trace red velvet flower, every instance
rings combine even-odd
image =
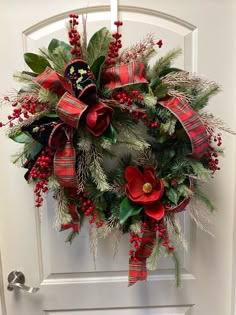
[[[147,215],[159,221],[164,215],[164,206],[160,200],[163,195],[164,191],[164,187],[163,182],[159,179],[157,179],[155,175],[155,171],[153,167],[149,167],[145,169],[143,173],[136,168],[132,166],[128,166],[125,172],[125,176],[128,182],[126,186],[126,193],[129,199],[136,203],[140,204],[144,204],[144,210]]]
[[[93,105],[88,109],[86,119],[86,126],[87,130],[93,134],[95,136],[100,136],[108,127],[111,121],[111,119],[113,115],[114,110],[110,107],[104,104],[100,103]]]

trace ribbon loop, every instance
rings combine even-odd
[[[107,68],[104,73],[104,78],[109,82],[105,82],[105,87],[107,87],[111,89],[113,89],[130,85],[142,83],[148,83],[145,76],[145,67],[143,63],[137,61],[133,61],[133,62],[127,64],[121,65],[115,67]]]
[[[70,82],[64,77],[60,75],[52,69],[48,67],[47,67],[45,71],[40,74],[39,74],[35,80],[35,82],[39,83],[44,89],[49,90],[55,93],[59,96],[61,96],[67,91],[73,94],[73,90]]]
[[[170,99],[159,101],[158,103],[169,110],[172,114],[176,116],[176,117],[182,125],[188,136],[191,142],[192,147],[192,151],[189,155],[198,159],[202,157],[203,155],[209,148],[208,135],[206,130],[198,115],[191,107],[188,103],[178,98],[175,97]]]
[[[83,113],[87,108],[88,106],[78,99],[73,96],[67,92],[61,97],[61,98],[57,106],[57,107],[56,111],[61,120],[68,125],[76,129],[78,128],[79,122],[80,119]]]
[[[84,60],[80,59],[74,59],[68,64],[67,64],[64,70],[65,77],[67,77],[70,81],[71,82],[74,93],[75,96],[80,99],[90,103],[90,101],[95,101],[97,97],[97,93],[96,80],[91,70],[90,70],[89,66]]]

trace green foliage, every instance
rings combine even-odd
[[[25,53],[24,55],[24,59],[26,63],[35,73],[39,74],[43,72],[47,67],[50,67],[50,63],[47,60],[47,59],[42,56],[32,53]]]
[[[93,73],[96,79],[96,84],[98,88],[100,85],[101,72],[102,66],[103,65],[105,60],[105,56],[101,56],[99,57],[95,60],[91,66],[91,70]]]
[[[118,136],[116,128],[111,124],[110,124],[106,130],[102,135],[102,138],[107,139],[111,144],[115,144],[117,142],[117,138]]]
[[[175,265],[175,274],[176,286],[177,288],[181,286],[181,271],[180,262],[178,256],[174,250],[173,252],[169,253],[169,255],[172,259]]]
[[[10,138],[14,141],[18,143],[28,143],[33,140],[32,139],[32,138],[24,133],[25,132],[20,132],[14,135],[8,137]]]
[[[192,107],[197,111],[198,111],[205,107],[208,103],[210,98],[217,94],[220,90],[220,87],[216,84],[211,84],[205,89],[199,93],[197,95],[195,99],[191,104]]]
[[[120,224],[124,224],[124,222],[130,217],[139,214],[143,208],[143,206],[139,204],[134,203],[129,199],[126,196],[121,203],[120,206]]]
[[[49,43],[48,50],[50,53],[51,54],[57,56],[63,60],[64,60],[65,64],[69,63],[73,57],[70,52],[72,48],[73,47],[63,41],[62,41],[55,39],[51,39],[53,40]]]
[[[169,69],[172,63],[182,52],[182,50],[180,49],[174,49],[170,51],[166,54],[166,55],[158,59],[157,61],[147,74],[147,76],[149,79],[150,80],[156,77],[156,76],[160,77],[160,73],[161,74],[168,69]]]
[[[71,231],[67,237],[65,242],[71,243],[70,244],[71,246],[74,240],[79,234],[78,232],[72,231]]]
[[[206,194],[207,193],[205,193],[200,189],[199,185],[195,185],[194,190],[194,198],[198,199],[204,203],[211,212],[213,212],[215,208],[214,204],[212,203]]]
[[[169,120],[164,123],[161,124],[160,128],[160,132],[163,133],[168,133],[170,135],[174,134],[175,131],[175,127],[177,122],[177,118],[174,116],[172,116]]]
[[[171,187],[171,188],[165,190],[165,193],[170,201],[176,205],[178,205],[179,200],[180,196],[180,193],[175,189]]]
[[[147,270],[152,271],[156,270],[157,269],[159,260],[161,256],[162,242],[164,241],[160,238],[158,238],[155,242],[151,255],[148,257],[146,262]]]
[[[111,35],[109,30],[105,27],[103,27],[103,28],[97,31],[91,38],[88,45],[87,50],[87,60],[89,65],[92,65],[96,59],[100,57],[101,56],[106,56],[110,42],[113,41],[113,37]]]
[[[40,89],[38,93],[38,97],[39,101],[43,103],[47,103],[53,106],[56,106],[58,103],[59,99],[56,93],[54,93],[47,89],[41,88]],[[48,115],[50,114],[46,115],[49,117]]]

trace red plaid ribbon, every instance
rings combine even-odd
[[[109,80],[109,83],[105,83],[105,87],[112,89],[140,83],[148,83],[148,82],[145,77],[145,68],[144,64],[140,62],[135,61],[130,63],[114,67],[108,68],[105,70],[104,75],[105,80]]]
[[[172,114],[174,114],[179,121],[182,125],[189,137],[191,142],[192,147],[192,151],[190,155],[195,158],[200,158],[206,151],[209,147],[208,136],[205,128],[198,115],[191,107],[188,103],[178,98],[175,97],[173,98],[158,102],[162,106],[170,110]]]
[[[57,106],[57,113],[61,120],[65,122],[68,125],[72,127],[77,129],[78,127],[79,121],[81,116],[86,109],[87,109],[87,105],[67,92],[61,97],[61,98]]]
[[[135,261],[134,259],[130,259],[129,264],[129,286],[133,285],[138,281],[146,280],[147,276],[146,261],[147,258],[151,255],[156,238],[156,233],[152,227],[152,226],[147,224],[147,225],[144,229],[144,230],[141,243],[139,249],[136,250],[135,255]]]
[[[47,67],[45,71],[36,77],[35,81],[38,83],[46,90],[50,90],[55,93],[59,96],[61,96],[67,91],[71,93],[73,93],[73,91],[71,83],[64,77],[60,75],[52,69],[48,67]]]
[[[75,150],[73,147],[72,141],[73,133],[73,129],[67,127],[63,124],[58,124],[53,130],[50,136],[49,141],[49,146],[56,149],[54,157],[54,173],[57,179],[61,186],[70,187],[77,187],[77,179],[75,167],[76,159],[76,155]]]

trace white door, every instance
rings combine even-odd
[[[226,155],[222,162],[221,170],[206,188],[217,207],[214,233],[215,239],[196,229],[186,214],[182,219],[185,235],[189,242],[189,253],[180,253],[183,267],[182,275],[183,281],[182,288],[175,289],[173,267],[167,260],[162,260],[158,271],[149,275],[147,282],[139,283],[132,287],[127,287],[128,252],[129,248],[127,236],[122,238],[117,256],[113,260],[112,253],[113,239],[99,240],[99,249],[95,270],[92,256],[89,251],[89,238],[86,226],[71,246],[64,242],[67,232],[58,233],[52,227],[54,213],[52,196],[48,198],[42,217],[34,207],[33,192],[23,178],[24,170],[18,169],[10,163],[10,157],[18,148],[17,144],[9,141],[1,131],[0,140],[1,145],[0,166],[0,208],[1,218],[0,222],[2,279],[0,279],[2,315],[73,315],[77,314],[86,315],[145,315],[177,314],[194,315],[225,315],[232,314],[233,296],[233,221],[235,181],[235,140],[232,136],[225,137]],[[235,27],[233,0],[174,0],[152,0],[146,1],[128,0],[119,0],[119,19],[123,21],[123,45],[137,42],[148,33],[152,32],[164,42],[162,53],[177,46],[183,48],[183,55],[178,61],[178,65],[188,70],[200,73],[222,85],[223,92],[211,102],[210,110],[234,128],[235,114],[235,104],[233,92],[236,85],[232,73],[234,58],[232,47],[233,35],[232,31]],[[68,13],[75,12],[79,14],[88,12],[88,29],[89,35],[104,25],[110,28],[111,20],[116,18],[110,14],[110,1],[68,1],[64,0],[50,1],[14,0],[5,2],[2,10],[0,23],[1,41],[0,57],[1,80],[0,91],[2,95],[18,85],[12,81],[12,73],[24,67],[22,55],[24,51],[37,51],[38,47],[46,46],[52,37],[66,39],[66,31],[64,26]],[[19,290],[12,292],[7,290],[7,274],[16,269],[25,273],[27,285],[41,288],[38,292],[31,295]],[[4,107],[0,113],[0,121],[8,114]]]

